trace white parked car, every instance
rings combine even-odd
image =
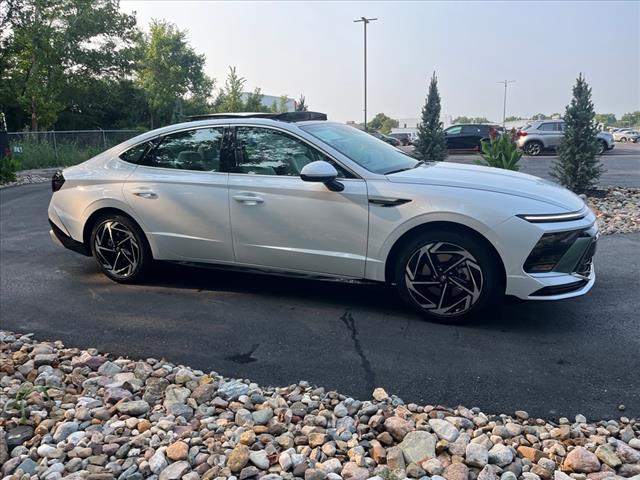
[[[474,316],[506,295],[532,300],[556,300],[585,294],[596,281],[592,261],[597,239],[596,217],[579,197],[553,183],[528,175],[499,169],[450,163],[424,163],[353,127],[325,121],[326,116],[309,112],[284,114],[220,115],[154,130],[127,141],[83,163],[55,174],[52,180],[53,193],[48,212],[53,240],[69,248],[95,258],[100,269],[111,279],[123,283],[139,281],[153,260],[200,264],[316,278],[386,282],[396,286],[403,300],[433,319],[453,321]]]
[[[613,132],[613,137],[615,141],[623,143],[630,142],[637,142],[640,137],[640,132],[632,129],[620,129],[620,130]]]

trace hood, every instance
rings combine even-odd
[[[581,210],[584,206],[583,200],[572,192],[552,182],[530,175],[497,168],[446,162],[434,162],[425,164],[413,169],[387,175],[388,180],[393,182],[445,186],[482,190],[532,199],[550,204],[564,209],[570,212]]]

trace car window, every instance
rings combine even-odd
[[[120,156],[120,158],[128,163],[139,164],[143,156],[148,149],[153,146],[153,142],[144,142],[137,145],[124,152]]]
[[[548,122],[541,124],[538,128],[538,130],[545,131],[553,132],[554,131],[561,131],[561,123],[559,122]]]
[[[462,133],[465,134],[479,134],[481,131],[480,127],[475,125],[466,125],[462,127]]]
[[[455,126],[447,129],[445,131],[446,134],[451,135],[460,134],[462,130],[462,126]]]
[[[418,164],[417,160],[400,150],[352,126],[330,123],[318,123],[301,126],[300,128],[349,158],[362,167],[372,172],[380,174],[386,174],[413,168]]]
[[[231,168],[234,173],[239,173],[259,175],[299,176],[303,167],[309,163],[322,160],[331,163],[338,171],[338,176],[342,178],[353,177],[346,170],[324,154],[305,143],[281,131],[260,127],[236,127],[236,166]]]
[[[142,159],[140,164],[151,167],[201,171],[220,171],[220,153],[222,144],[223,128],[204,128],[178,132],[164,136],[156,147],[147,153]]]

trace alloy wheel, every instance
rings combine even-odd
[[[127,227],[121,223],[113,220],[107,220],[100,225],[97,230],[95,236],[94,245],[96,257],[104,269],[114,276],[120,278],[126,278],[130,276],[135,272],[140,260],[141,253],[140,246],[133,232]]]
[[[531,143],[526,146],[526,153],[529,155],[536,156],[540,154],[542,150],[541,145],[536,142],[535,143]]]
[[[410,258],[406,265],[405,282],[412,299],[422,308],[432,314],[446,317],[459,315],[469,311],[478,300],[482,292],[483,284],[483,275],[477,260],[465,249],[450,242],[433,242],[425,245],[418,249]]]

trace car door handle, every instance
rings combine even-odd
[[[256,195],[250,194],[239,194],[232,197],[232,198],[237,201],[246,205],[250,205],[251,206],[259,204],[265,202],[262,198]]]
[[[133,189],[132,188],[131,193],[142,198],[150,199],[154,199],[158,197],[158,195],[154,192],[150,190],[144,189]]]

